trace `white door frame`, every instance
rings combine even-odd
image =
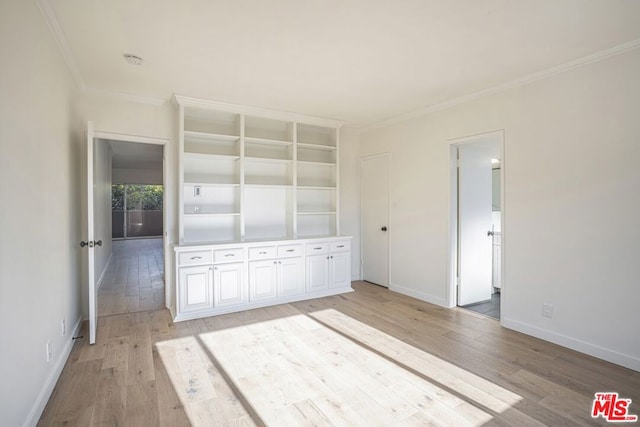
[[[170,308],[172,303],[170,290],[171,286],[170,278],[172,277],[171,266],[171,261],[168,234],[169,228],[167,210],[172,200],[172,194],[168,188],[168,155],[169,139],[126,134],[115,133],[106,131],[100,131],[94,130],[94,139],[104,139],[125,142],[159,145],[163,145],[163,248],[164,266],[163,270],[165,293],[165,304],[166,308]]]
[[[363,162],[374,158],[385,157],[387,158],[388,172],[387,199],[388,203],[387,210],[387,227],[388,229],[386,233],[387,243],[387,247],[389,250],[389,235],[391,227],[389,227],[390,219],[390,192],[391,170],[390,164],[391,156],[389,152],[375,154],[364,156],[360,158],[360,236],[360,253],[359,280],[363,280],[364,268],[364,258],[363,241],[364,231],[363,226],[364,222],[363,195],[363,183],[362,179]],[[387,258],[387,282],[389,289],[391,286],[390,280],[391,274],[391,268],[389,260],[389,251],[388,249]]]
[[[458,250],[458,178],[457,169],[458,165],[457,154],[458,147],[462,145],[489,139],[498,140],[500,147],[501,163],[500,184],[501,192],[500,196],[501,210],[501,288],[501,324],[504,310],[507,302],[507,289],[504,272],[505,268],[505,198],[505,132],[503,128],[499,130],[462,137],[448,140],[450,156],[450,191],[449,226],[448,276],[447,301],[448,307],[457,307],[457,272]]]

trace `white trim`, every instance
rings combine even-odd
[[[61,374],[72,349],[74,342],[73,337],[77,336],[84,319],[82,313],[74,326],[73,332],[67,338],[63,348],[50,373],[32,407],[26,420],[23,425],[25,427],[35,427],[39,420],[58,380]]]
[[[383,157],[387,157],[387,171],[388,175],[387,190],[387,228],[388,230],[391,216],[390,202],[391,184],[391,152],[383,152],[375,154],[360,157],[360,168],[359,172],[360,182],[360,243],[359,280],[364,280],[363,238],[364,234],[363,229],[364,220],[363,197],[363,183],[362,176],[363,162],[367,160]],[[390,286],[391,280],[390,247],[390,233],[387,229],[387,285]]]
[[[99,97],[125,101],[130,102],[155,106],[161,106],[170,101],[170,99],[166,99],[146,96],[137,95],[94,88],[87,88],[83,91],[88,95]]]
[[[72,77],[79,90],[84,92],[86,88],[85,84],[80,74],[75,60],[64,33],[61,28],[58,20],[48,0],[36,0],[36,3],[46,23],[49,28]]]
[[[107,262],[98,280],[96,287],[96,291],[99,290],[102,284],[109,266],[111,264],[113,252],[112,251]]]
[[[389,290],[405,295],[439,306],[444,307],[448,307],[446,298],[443,298],[429,294],[419,291],[394,284],[390,284]]]
[[[99,139],[112,140],[117,141],[138,143],[158,145],[166,145],[170,142],[168,138],[162,138],[133,135],[116,133],[105,131],[94,130],[94,138]]]
[[[174,94],[172,100],[179,105],[186,107],[192,107],[205,109],[222,110],[226,112],[281,120],[334,128],[339,129],[345,123],[338,120],[313,116],[297,113],[281,111],[256,107],[246,106],[190,97]]]
[[[636,371],[640,371],[640,358],[630,355],[614,351],[597,345],[544,329],[512,319],[504,318],[502,321],[502,326],[549,342],[587,354]]]
[[[567,71],[593,63],[640,48],[640,39],[636,39],[629,42],[621,44],[605,50],[589,55],[537,72],[530,74],[478,91],[442,102],[407,113],[396,116],[366,125],[361,128],[362,132],[367,132],[376,129],[396,124],[418,117],[438,111],[443,110],[474,100],[528,84]]]

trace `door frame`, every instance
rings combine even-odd
[[[363,244],[364,236],[364,219],[363,186],[364,184],[362,179],[363,173],[363,167],[364,161],[386,156],[388,171],[387,194],[387,230],[386,234],[387,246],[387,257],[386,261],[387,265],[387,287],[391,289],[391,284],[390,279],[391,275],[390,252],[389,248],[390,236],[390,229],[389,225],[391,216],[390,202],[391,162],[391,152],[385,152],[364,156],[360,158],[360,211],[360,245],[359,280],[364,280],[364,248]]]
[[[501,224],[501,289],[501,324],[503,317],[504,309],[507,304],[507,289],[505,277],[505,195],[505,129],[500,129],[493,131],[480,133],[448,140],[449,152],[450,185],[449,190],[450,197],[449,216],[449,240],[447,282],[448,280],[447,295],[447,304],[449,308],[457,306],[458,234],[458,164],[457,151],[460,146],[490,139],[499,143],[501,160],[500,186],[501,192],[500,196],[501,212],[500,216]]]
[[[159,145],[163,146],[163,243],[163,276],[165,292],[165,304],[166,308],[170,308],[172,302],[170,289],[171,267],[171,262],[168,233],[169,227],[169,217],[167,214],[168,208],[172,200],[172,194],[168,186],[168,157],[168,148],[171,141],[167,138],[161,138],[127,134],[116,133],[105,131],[93,130],[94,139],[103,139],[124,142]]]

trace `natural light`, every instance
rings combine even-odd
[[[499,413],[514,425],[530,424],[533,419],[513,407],[522,400],[519,395],[333,309],[325,309],[305,314],[289,306],[280,306],[279,316],[272,310],[256,311],[256,318],[241,324],[224,325],[222,318],[206,319],[214,324],[213,331],[157,343],[157,348],[175,391],[192,425],[210,425],[215,422],[236,420],[237,424],[296,425],[312,424],[367,425],[396,425],[403,422],[410,425],[438,424],[443,425],[483,425]]]

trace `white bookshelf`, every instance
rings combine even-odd
[[[339,220],[338,134],[341,123],[325,119],[224,104],[176,96],[175,100],[179,111],[180,239],[180,244],[281,240],[311,237],[328,237],[340,235]]]

